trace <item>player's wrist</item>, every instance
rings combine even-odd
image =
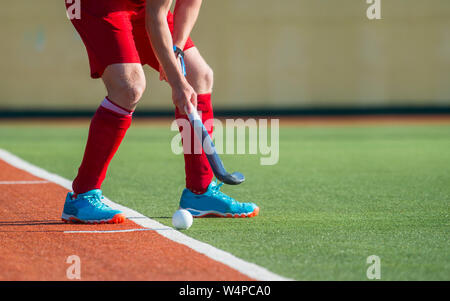
[[[184,60],[184,51],[179,47],[175,44],[173,46],[173,50],[176,57],[179,61],[181,66],[181,71],[184,77],[185,75],[186,77],[186,68]]]
[[[172,89],[179,89],[185,86],[186,79],[185,78],[180,72],[181,71],[177,71],[173,76],[167,76],[168,82]]]
[[[184,59],[184,52],[180,47],[179,48],[177,44],[174,44],[173,46],[173,50],[176,56],[179,57],[177,56],[182,56]]]
[[[185,87],[188,83],[185,76],[182,73],[182,72],[178,66],[175,68],[168,72],[170,73],[166,75],[168,82],[172,89],[179,89]]]

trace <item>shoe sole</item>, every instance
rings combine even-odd
[[[215,211],[201,211],[189,208],[181,208],[179,209],[184,209],[189,211],[195,219],[196,218],[216,217],[225,218],[248,218],[257,216],[259,213],[259,207],[256,207],[252,212],[248,213],[234,213],[236,214],[230,213],[222,213]]]
[[[111,219],[99,220],[83,220],[76,218],[78,217],[63,214],[61,219],[64,223],[77,224],[116,224],[123,223],[126,219],[125,215],[121,213],[114,215]]]

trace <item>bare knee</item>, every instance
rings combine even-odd
[[[209,93],[212,91],[214,79],[213,71],[208,65],[204,66],[200,69],[195,70],[192,75],[187,79],[198,94]]]
[[[134,110],[142,96],[146,88],[145,78],[134,78],[132,79],[128,79],[124,80],[117,84],[117,86],[115,90],[114,95],[109,95],[113,101],[117,101],[120,104],[124,105],[126,108]]]
[[[114,102],[121,106],[131,110],[134,110],[142,96],[146,87],[146,80],[141,66],[137,64],[118,64],[114,65],[108,66],[102,78],[105,84],[108,93],[108,97]]]
[[[211,92],[211,91],[213,87],[214,77],[213,70],[208,66],[204,71],[202,75],[203,81],[203,85],[206,91],[207,92]]]
[[[212,92],[214,77],[213,71],[200,54],[196,47],[193,47],[185,51],[185,60],[187,72],[187,79],[188,81],[198,94],[208,93]]]

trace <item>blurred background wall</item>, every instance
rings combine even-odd
[[[205,0],[198,22],[192,35],[197,46],[215,72],[214,104],[216,109],[256,108],[261,109],[284,108],[427,106],[433,107],[450,106],[450,0],[381,0],[381,20],[369,20],[365,14],[369,4],[364,0],[225,0]],[[64,0],[22,0],[18,1],[2,1],[0,5],[0,110],[17,109],[95,109],[105,95],[102,81],[90,79],[88,61],[84,46],[66,16]],[[146,66],[145,70],[148,77],[148,88],[139,106],[138,110],[172,110],[171,95],[168,85],[159,81],[156,73]]]

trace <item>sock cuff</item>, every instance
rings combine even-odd
[[[120,115],[125,116],[130,116],[132,115],[134,111],[126,109],[118,105],[112,101],[107,97],[105,97],[105,98],[100,105],[102,107]]]

